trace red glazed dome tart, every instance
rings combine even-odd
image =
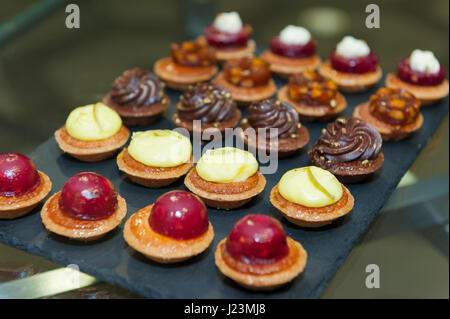
[[[245,288],[253,290],[269,290],[277,288],[291,281],[304,270],[307,260],[307,253],[300,243],[287,236],[280,223],[274,218],[264,215],[246,215],[233,226],[229,235],[218,244],[215,254],[215,264],[223,274]]]
[[[414,132],[420,129],[423,123],[423,117],[420,111],[421,102],[405,89],[396,89],[380,88],[375,94],[371,96],[369,101],[357,106],[354,111],[353,116],[362,119],[377,129],[384,141],[397,141],[406,138]]]
[[[362,181],[371,177],[375,171],[381,168],[384,160],[383,152],[381,152],[382,142],[382,138],[379,132],[372,126],[366,123],[362,119],[340,117],[334,122],[328,124],[317,141],[308,153],[312,163],[316,166],[320,167],[329,171],[339,179],[342,183],[353,183]]]
[[[261,58],[270,64],[270,68],[272,72],[282,77],[287,77],[293,74],[301,72],[310,69],[315,69],[320,66],[321,61],[316,52],[316,43],[309,32],[306,28],[290,25],[282,30],[279,35],[272,38],[270,42],[270,49],[262,53]]]
[[[170,100],[164,92],[164,83],[159,80],[155,74],[140,68],[135,68],[126,71],[114,81],[111,91],[104,98],[103,103],[114,109],[121,117],[126,125],[134,126],[135,125],[148,125],[154,122],[170,105]]]
[[[0,219],[13,219],[24,215],[28,213],[39,204],[39,202],[47,196],[51,189],[52,183],[47,175],[37,170],[34,164],[29,158],[24,155],[15,153],[0,154]]]
[[[422,102],[423,105],[431,104],[447,96],[449,92],[449,82],[445,78],[446,73],[444,67],[439,62],[431,51],[424,51],[417,49],[412,52],[410,56],[400,61],[397,66],[397,70],[396,74],[391,73],[386,76],[386,86],[389,88],[402,88],[406,89]]]
[[[319,69],[320,74],[334,81],[338,86],[340,90],[348,92],[360,92],[365,91],[378,82],[382,76],[382,71],[379,65],[377,56],[371,51],[366,42],[347,35],[337,46],[335,51],[331,52],[330,59],[324,62]]]
[[[127,209],[125,200],[119,195],[115,191],[114,187],[109,180],[98,174],[91,172],[85,172],[74,175],[66,182],[61,191],[55,194],[48,199],[41,210],[41,216],[44,226],[50,231],[59,235],[73,239],[83,241],[89,241],[97,239],[103,236],[118,226],[126,214]]]
[[[269,66],[265,61],[258,57],[252,56],[247,56],[242,58],[229,60],[223,65],[223,71],[218,74],[213,81],[219,85],[227,89],[232,95],[235,101],[244,105],[271,97],[276,91],[276,86],[271,76],[271,72]]]
[[[345,110],[347,104],[344,96],[338,92],[336,84],[331,80],[324,77],[312,70],[307,70],[291,76],[287,85],[282,87],[278,93],[279,100],[289,103],[296,109],[302,121],[311,121],[315,120],[324,121],[328,120]]]
[[[251,104],[248,110],[248,116],[241,121],[241,129],[240,135],[245,145],[269,155],[276,151],[279,157],[289,156],[306,145],[309,140],[309,133],[306,127],[299,122],[298,115],[295,109],[288,103],[273,99],[269,99]]]
[[[213,227],[209,221],[206,206],[198,197],[189,192],[176,190],[163,194],[156,200],[154,204],[147,206],[131,216],[126,222],[124,230],[124,239],[132,248],[140,252],[150,259],[162,263],[170,263],[179,262],[188,259],[201,253],[207,249],[211,243],[214,237]]]
[[[171,52],[171,57],[164,58],[157,61],[154,66],[154,72],[171,88],[177,90],[184,90],[196,83],[210,80],[218,71],[214,54],[215,50],[204,41],[199,40],[187,41],[179,43],[172,43],[170,48]]]

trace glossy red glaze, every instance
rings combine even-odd
[[[241,47],[246,46],[249,39],[251,35],[252,31],[251,27],[248,25],[244,25],[240,32],[232,33],[225,32],[218,30],[213,24],[209,24],[205,29],[204,35],[210,45],[219,48],[230,48]]]
[[[270,44],[271,51],[275,54],[286,57],[295,58],[304,58],[309,57],[315,54],[316,50],[316,42],[312,39],[307,43],[303,45],[289,44],[284,43],[280,40],[279,36],[276,36],[271,39]]]
[[[330,60],[333,68],[338,71],[346,73],[363,74],[363,73],[372,72],[376,70],[378,65],[378,60],[376,55],[372,51],[366,56],[355,58],[348,58],[338,55],[334,50],[330,55]]]
[[[441,63],[440,70],[436,73],[432,74],[424,72],[420,72],[412,69],[409,62],[409,57],[400,61],[397,66],[397,76],[402,80],[409,83],[422,86],[433,86],[441,84],[445,77],[446,72]]]
[[[158,233],[172,238],[185,240],[195,238],[203,234],[207,231],[209,225],[207,209],[202,200],[192,193],[185,191],[171,191],[162,195],[158,198],[153,206],[149,219],[149,223],[152,229]]]
[[[112,215],[115,211],[117,207],[117,194],[113,186],[109,180],[98,174],[90,172],[85,173],[80,173],[73,176],[66,182],[62,189],[59,199],[59,207],[62,212],[68,216],[76,219],[85,220],[97,220],[104,219]]]
[[[10,197],[23,195],[35,189],[40,183],[40,176],[33,162],[29,158],[24,155],[16,153],[7,153],[3,154],[0,154],[0,195]]]
[[[267,215],[258,215],[248,215],[238,221],[231,230],[226,242],[226,248],[232,257],[248,264],[270,264],[284,257],[288,254],[288,248],[285,231],[277,220]]]

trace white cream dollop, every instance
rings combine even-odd
[[[419,72],[423,72],[433,74],[439,72],[440,68],[440,63],[434,55],[432,51],[416,49],[411,53],[409,62],[412,69]]]
[[[370,53],[370,49],[366,42],[362,40],[355,38],[351,36],[346,36],[336,45],[336,53],[341,56],[348,58],[354,58],[366,56]]]
[[[237,12],[225,12],[217,15],[214,21],[214,27],[222,32],[235,33],[239,32],[242,28],[243,24],[239,15]]]
[[[290,45],[290,44],[295,45],[303,45],[309,42],[311,38],[311,36],[310,32],[306,29],[300,26],[288,25],[280,32],[279,37],[280,41],[283,43]]]

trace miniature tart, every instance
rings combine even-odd
[[[320,167],[329,171],[339,179],[342,183],[353,183],[368,179],[376,171],[382,166],[384,159],[383,153],[381,152],[382,142],[382,138],[379,132],[372,126],[366,123],[362,119],[340,117],[334,122],[328,124],[326,129],[323,129],[322,134],[312,148],[308,153],[312,163],[316,166]]]
[[[64,185],[61,191],[56,193],[47,200],[41,211],[41,216],[44,226],[50,231],[59,235],[73,239],[83,241],[89,241],[97,239],[103,236],[118,226],[125,216],[127,210],[125,201],[121,196],[116,193],[114,187],[108,179],[96,173],[90,172],[84,172],[72,176]]]
[[[248,116],[241,121],[241,127],[240,136],[246,146],[264,153],[264,155],[277,153],[279,157],[284,157],[292,154],[306,145],[309,141],[309,133],[306,127],[300,124],[296,110],[288,103],[273,99],[269,99],[251,104],[248,110]]]
[[[103,160],[112,157],[127,141],[130,134],[129,130],[122,125],[122,121],[118,113],[102,103],[97,103],[76,108],[69,115],[64,126],[54,133],[56,141],[60,149],[67,153],[71,156],[85,162],[94,162]]]
[[[380,88],[375,94],[371,96],[369,101],[357,106],[354,111],[353,116],[362,119],[377,129],[384,141],[397,141],[406,138],[414,132],[420,129],[423,123],[423,117],[420,111],[420,100],[416,99],[412,94],[405,89],[398,89]]]
[[[226,128],[234,128],[239,121],[241,114],[232,98],[231,94],[227,90],[216,84],[208,82],[203,83],[199,83],[183,93],[180,97],[180,101],[176,107],[176,111],[172,118],[176,125],[187,129],[191,134],[195,133],[202,134],[202,139],[208,140],[213,137],[216,132],[224,133]]]
[[[225,147],[212,150],[208,150],[200,159],[195,167],[187,175],[184,182],[188,189],[199,196],[204,201],[206,205],[220,209],[232,209],[242,206],[251,200],[255,196],[262,192],[266,183],[264,176],[258,172],[258,163],[253,155],[249,152],[231,147]]]
[[[366,42],[347,35],[338,44],[336,48],[330,55],[330,60],[325,61],[319,68],[320,74],[334,81],[338,86],[340,90],[347,92],[360,92],[365,91],[378,82],[382,76],[382,71],[378,64],[377,56],[371,51]]]
[[[280,89],[278,93],[278,99],[291,104],[299,114],[299,118],[303,121],[314,121],[312,120],[326,121],[334,117],[338,114],[345,110],[347,104],[344,96],[338,92],[336,84],[331,80],[324,77],[312,70],[307,70],[300,73],[292,75],[289,79],[288,84]]]
[[[248,104],[271,97],[276,91],[276,87],[274,81],[272,80],[269,66],[265,61],[258,57],[252,56],[248,56],[241,58],[228,60],[223,66],[223,71],[218,74],[213,81],[228,90],[232,95],[235,101],[241,104]]]
[[[270,50],[267,50],[262,53],[261,58],[270,64],[271,71],[281,77],[288,77],[293,74],[301,72],[310,69],[315,69],[320,66],[321,61],[320,57],[316,54],[316,44],[309,31],[302,27],[290,25],[282,30],[279,35],[272,38],[270,42]]]
[[[148,130],[150,131],[138,132],[133,133],[131,141],[128,147],[123,149],[121,153],[117,156],[117,164],[120,170],[124,172],[133,182],[147,187],[154,188],[162,187],[171,184],[190,170],[193,165],[191,141],[188,138],[174,131],[168,130]]]
[[[164,92],[164,83],[159,80],[156,75],[151,72],[138,68],[135,68],[124,71],[122,75],[116,78],[113,84],[112,89],[103,99],[103,103],[115,110],[121,117],[126,125],[134,126],[137,125],[148,125],[154,122],[170,105],[170,100]]]
[[[51,189],[52,183],[47,175],[37,170],[34,164],[27,156],[16,153],[5,153],[0,155],[0,219],[14,219],[29,213],[32,209],[38,205],[41,200],[47,196]]]
[[[211,46],[215,48],[215,56],[218,61],[223,61],[231,59],[240,58],[253,53],[255,50],[255,43],[250,38],[252,31],[251,25],[243,24],[238,13],[236,12],[231,12],[227,13],[221,13],[217,15],[213,23],[205,27],[204,36],[200,38],[207,41]]]
[[[218,69],[215,64],[214,49],[207,44],[206,41],[196,40],[194,41],[187,41],[179,43],[172,43],[170,48],[171,52],[171,57],[164,58],[157,61],[154,66],[154,72],[171,88],[177,90],[185,90],[191,85],[200,82],[208,81],[217,73]]]
[[[397,66],[397,70],[396,74],[391,73],[387,75],[385,84],[389,88],[404,88],[409,91],[425,105],[432,104],[445,97],[449,94],[449,82],[445,78],[446,72],[444,67],[439,62],[431,51],[423,51],[416,48],[410,56],[400,61]]]
[[[206,206],[196,195],[186,191],[175,190],[166,193],[160,196],[153,204],[143,208],[131,216],[125,224],[124,231],[124,239],[132,248],[143,254],[148,258],[160,263],[170,263],[179,262],[195,256],[201,253],[208,248],[214,237],[213,227],[209,221]]]
[[[233,227],[229,235],[218,244],[215,254],[215,264],[223,274],[245,288],[253,290],[271,290],[279,287],[291,281],[304,270],[307,260],[307,253],[300,243],[287,236],[280,223],[275,219],[267,215],[253,214],[241,218]]]
[[[294,169],[289,171],[284,174],[277,185],[273,188],[270,194],[270,201],[284,216],[289,221],[297,225],[305,227],[320,227],[328,224],[351,211],[354,203],[354,199],[348,189],[337,180],[335,176],[328,171],[318,167],[312,166]]]

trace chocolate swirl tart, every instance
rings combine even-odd
[[[374,127],[366,123],[362,119],[340,117],[334,122],[328,124],[326,129],[324,129],[321,135],[308,154],[313,164],[329,171],[339,179],[342,183],[353,183],[368,179],[376,171],[382,166],[384,159],[383,153],[381,152],[382,142],[381,136]]]
[[[188,130],[191,134],[196,133],[201,133],[206,132],[211,134],[202,134],[202,138],[208,140],[217,132],[223,133],[226,128],[234,128],[239,121],[241,113],[231,95],[227,90],[214,83],[207,82],[200,83],[192,87],[181,95],[179,103],[176,106],[176,111],[172,118],[175,124]]]
[[[273,99],[268,99],[261,102],[253,103],[249,108],[248,116],[241,121],[241,129],[240,136],[245,144],[251,148],[263,151],[267,154],[271,154],[276,151],[279,157],[289,156],[306,145],[309,141],[309,133],[306,127],[302,125],[299,121],[297,112],[290,104]]]
[[[356,107],[353,114],[354,117],[360,118],[375,127],[385,141],[397,141],[405,138],[409,136],[414,132],[420,129],[423,123],[423,117],[420,111],[421,102],[408,91],[405,89],[381,88],[375,94],[371,96],[369,101],[362,104]]]
[[[278,99],[292,104],[297,111],[302,121],[312,121],[317,120],[322,121],[326,121],[334,117],[338,114],[345,110],[347,104],[344,96],[338,92],[337,85],[331,80],[325,78],[313,70],[308,70],[295,74],[290,77],[287,85],[282,87],[278,93]]]

